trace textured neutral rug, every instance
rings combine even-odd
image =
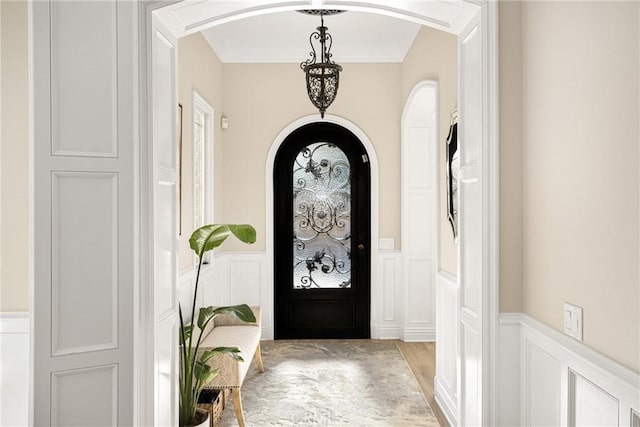
[[[253,362],[242,387],[242,398],[246,424],[252,426],[266,425],[329,426],[435,426],[439,425],[406,362],[395,343],[386,341],[349,340],[345,341],[269,341],[261,343],[265,372],[261,375]],[[237,426],[231,397],[220,422],[221,426]]]

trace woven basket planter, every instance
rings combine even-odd
[[[210,418],[210,427],[214,427],[219,420],[221,418],[225,403],[225,394],[223,390],[204,389],[201,393],[196,407],[204,410],[209,413]]]

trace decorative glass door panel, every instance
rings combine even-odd
[[[346,154],[336,145],[326,142],[318,142],[306,146],[297,154],[293,167],[293,232],[294,236],[293,253],[293,289],[304,289],[351,288],[351,167]]]

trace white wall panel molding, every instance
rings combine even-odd
[[[457,402],[458,398],[457,391],[457,369],[456,364],[458,349],[458,313],[457,306],[459,285],[456,277],[447,272],[439,270],[436,277],[436,336],[437,340],[436,351],[435,397],[451,425],[457,425]]]
[[[531,342],[526,340],[523,343],[523,369],[521,373],[523,375],[522,386],[523,392],[522,396],[524,404],[522,408],[523,426],[560,426],[561,414],[562,390],[562,374],[561,361]]]
[[[0,426],[28,426],[29,414],[29,383],[28,379],[30,367],[29,342],[29,312],[1,312],[0,318]]]
[[[521,329],[520,325],[521,313],[504,313],[500,315],[498,332],[497,335],[499,344],[497,354],[497,361],[498,371],[496,372],[497,380],[497,403],[496,407],[497,413],[496,418],[498,426],[514,426],[520,424],[520,408],[521,404],[520,393],[520,368],[521,370],[520,333]]]
[[[85,426],[96,425],[95,419],[100,419],[100,425],[117,427],[118,423],[118,364],[113,364],[102,366],[98,366],[54,372],[51,376],[51,398],[53,402],[51,414],[51,426],[58,426],[81,425]],[[92,407],[92,411],[82,411],[77,408]]]
[[[371,336],[375,339],[398,339],[402,337],[402,260],[402,255],[400,251],[394,250],[380,250],[378,253],[379,264],[378,268],[373,268],[371,272],[379,277],[375,278],[380,285],[379,292],[372,292],[371,296],[373,308],[371,318]]]
[[[118,157],[118,53],[117,24],[118,2],[81,3],[55,2],[51,3],[50,17],[52,39],[51,48],[51,103],[52,125],[51,152],[53,156]],[[87,35],[94,32],[102,36],[92,38],[92,43],[85,43]]]
[[[264,253],[250,254],[239,256],[232,254],[228,255],[230,294],[230,300],[231,304],[235,304],[262,305],[261,294],[263,277],[262,276]]]
[[[201,304],[205,306],[210,305],[216,306],[241,304],[256,305],[261,306],[262,326],[262,339],[268,340],[273,339],[273,309],[272,292],[273,280],[269,278],[265,252],[228,252],[214,255],[211,263],[201,274],[200,290],[202,297]],[[190,275],[186,271],[183,275]]]
[[[513,392],[519,386],[515,377],[519,371],[520,411],[518,424],[526,426],[551,425],[564,426],[593,425],[622,426],[633,426],[633,413],[640,409],[640,375],[558,331],[522,313],[506,313],[500,315],[499,324],[499,362],[500,370],[498,378],[500,403],[498,415],[502,425],[513,425],[515,420]],[[520,359],[518,369],[513,362],[516,358]],[[521,349],[519,355],[515,347]]]
[[[569,368],[568,426],[575,426],[592,425],[613,426],[620,425],[619,412],[619,400],[583,376]]]
[[[52,356],[112,349],[117,348],[118,344],[118,173],[52,172],[52,235],[51,332]],[[89,318],[93,319],[91,328],[80,327]],[[84,303],[78,306],[78,300]],[[96,240],[102,244],[96,245]]]
[[[399,272],[398,257],[398,253],[390,256],[386,253],[381,253],[380,260],[382,267],[382,271],[381,275],[382,279],[382,290],[383,294],[382,305],[382,318],[383,322],[394,322],[398,319],[397,306],[398,299],[397,295],[400,283],[398,281]]]

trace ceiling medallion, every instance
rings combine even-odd
[[[344,12],[340,10],[310,9],[312,10],[302,10],[299,12],[311,15],[320,15],[321,21],[321,26],[317,27],[317,31],[310,34],[309,41],[311,47],[310,58],[300,64],[301,69],[305,72],[307,91],[309,98],[315,107],[319,109],[322,119],[326,110],[336,98],[339,85],[339,74],[342,70],[342,67],[331,60],[332,37],[328,32],[328,28],[324,26],[324,17]],[[320,55],[317,54],[319,49]]]

